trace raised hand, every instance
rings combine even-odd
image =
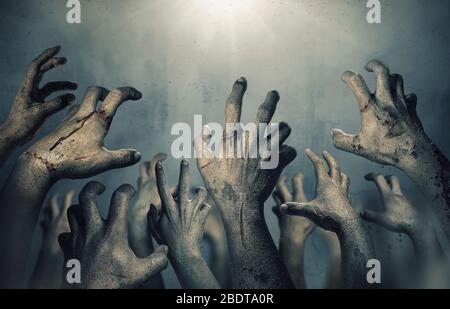
[[[0,194],[0,200],[2,205],[1,214],[0,235],[9,235],[2,238],[0,243],[3,254],[0,258],[0,283],[9,286],[21,287],[24,281],[22,276],[25,268],[25,262],[30,243],[43,200],[51,186],[62,178],[69,178],[74,179],[91,177],[108,170],[132,165],[140,160],[140,154],[134,150],[108,150],[102,145],[118,107],[127,100],[138,100],[143,95],[132,87],[119,88],[109,91],[100,87],[89,88],[81,105],[66,117],[59,127],[32,146],[18,158],[13,170]],[[97,107],[98,100],[103,102]]]
[[[128,220],[128,234],[130,246],[135,254],[139,257],[145,257],[151,254],[153,250],[151,235],[151,233],[148,228],[147,215],[149,211],[150,204],[152,204],[160,206],[161,202],[157,188],[156,180],[155,167],[157,162],[162,162],[167,158],[167,154],[158,154],[154,156],[150,162],[144,162],[140,167],[140,176],[137,182],[137,194],[130,208]]]
[[[32,275],[30,284],[31,288],[47,288],[54,289],[62,287],[62,270],[61,266],[64,260],[64,257],[58,242],[58,236],[62,233],[70,232],[69,224],[67,218],[67,210],[72,204],[73,197],[76,192],[70,191],[64,195],[63,203],[60,202],[60,194],[56,193],[50,200],[49,204],[43,211],[41,225],[43,232],[43,239],[39,256],[34,271]]]
[[[417,99],[415,94],[405,95],[402,75],[391,74],[389,68],[379,61],[370,61],[365,68],[370,72],[374,72],[376,79],[376,91],[372,94],[362,76],[352,72],[345,72],[343,78],[357,98],[361,116],[361,128],[359,134],[355,135],[347,134],[335,128],[332,132],[335,146],[339,149],[359,155],[378,163],[396,166],[403,171],[432,198],[434,203],[433,208],[446,233],[450,238],[450,164],[448,160],[426,134],[416,111]]]
[[[352,207],[348,196],[349,184],[349,177],[341,171],[335,158],[329,152],[323,152],[323,156],[327,163],[329,168],[328,173],[324,161],[317,155],[308,148],[305,152],[307,156],[313,163],[316,175],[316,196],[314,200],[304,203],[288,203],[281,206],[281,209],[291,215],[303,216],[311,220],[320,227],[337,233],[341,245],[343,268],[343,284],[345,288],[356,287],[366,287],[368,284],[366,280],[366,265],[369,260],[374,258],[374,253],[370,239],[362,226],[358,215]]]
[[[62,81],[50,82],[41,87],[39,85],[45,73],[56,67],[63,65],[68,61],[63,57],[56,57],[61,48],[58,46],[49,49],[45,51],[32,61],[25,78],[15,98],[8,116],[5,122],[0,125],[0,166],[6,159],[13,149],[32,139],[48,117],[70,105],[75,100],[75,96],[71,94],[66,94],[49,99],[47,98],[56,92],[77,89],[77,84],[67,81]]]
[[[288,274],[281,260],[265,223],[263,213],[264,203],[270,195],[282,171],[296,156],[296,151],[292,148],[283,144],[290,134],[291,128],[285,123],[280,123],[278,133],[270,138],[272,145],[279,145],[279,163],[275,169],[262,169],[260,164],[266,160],[259,150],[255,156],[251,156],[249,150],[259,135],[252,132],[242,132],[236,139],[244,141],[240,149],[245,149],[241,158],[229,154],[235,154],[239,153],[238,143],[233,143],[237,136],[226,131],[220,145],[216,146],[216,152],[224,148],[225,158],[215,154],[208,146],[208,131],[204,130],[205,134],[196,140],[196,151],[199,156],[197,161],[200,172],[206,185],[222,215],[229,242],[231,256],[233,263],[233,286],[241,288],[289,288],[293,286]],[[239,125],[241,118],[243,96],[247,88],[247,81],[242,77],[234,85],[226,104],[225,117],[225,123],[229,125]],[[276,91],[272,91],[267,96],[265,101],[260,107],[254,124],[259,128],[259,124],[270,124],[280,97]],[[229,147],[232,142],[235,147]]]
[[[74,179],[91,177],[108,170],[132,165],[140,161],[140,154],[134,150],[125,149],[113,151],[107,150],[103,145],[104,139],[108,132],[112,121],[119,106],[127,100],[138,100],[143,96],[140,92],[130,87],[118,88],[111,91],[100,87],[90,87],[87,91],[84,99],[79,108],[67,117],[57,129],[38,142],[25,152],[25,157],[34,164],[46,169],[51,180],[55,181],[62,178],[69,178]],[[103,102],[97,107],[98,100]]]
[[[366,179],[375,183],[382,199],[382,210],[379,212],[368,210],[361,211],[361,217],[368,221],[379,225],[393,232],[406,234],[411,239],[417,256],[423,267],[427,267],[443,259],[444,255],[431,221],[426,215],[419,212],[406,197],[402,192],[399,180],[396,176],[385,176],[371,173],[366,176]]]
[[[315,225],[309,220],[303,217],[297,216],[290,216],[285,213],[280,211],[280,206],[288,202],[306,202],[306,197],[303,188],[303,174],[298,174],[292,178],[293,195],[286,186],[286,176],[280,177],[277,185],[277,189],[272,195],[277,205],[273,207],[273,211],[278,218],[280,229],[280,239],[279,244],[281,256],[286,266],[297,289],[302,289],[306,287],[304,275],[304,246],[307,239],[314,229]]]
[[[130,199],[135,195],[135,189],[129,185],[123,185],[116,190],[112,197],[107,221],[102,218],[97,207],[97,196],[103,193],[106,188],[99,182],[90,182],[84,187],[79,196],[79,205],[69,207],[68,216],[71,232],[60,235],[59,240],[65,255],[65,259],[79,259],[81,266],[81,281],[80,288],[89,288],[98,289],[102,288],[111,289],[133,288],[139,286],[151,277],[157,274],[167,267],[168,262],[167,255],[167,246],[159,246],[151,256],[141,259],[136,257],[128,245],[126,219],[127,210]]]
[[[196,289],[216,289],[220,287],[201,254],[200,249],[200,243],[203,237],[206,220],[212,207],[204,203],[208,194],[205,189],[199,187],[193,199],[189,199],[190,186],[189,185],[189,164],[187,160],[182,160],[180,168],[180,174],[178,186],[178,191],[176,197],[171,194],[161,161],[156,164],[156,168],[157,186],[161,200],[162,207],[153,204],[150,206],[149,221],[153,235],[159,243],[166,244],[169,248],[169,257],[183,288]]]

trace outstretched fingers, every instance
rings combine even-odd
[[[157,184],[158,191],[162,202],[163,211],[167,213],[169,220],[174,221],[178,216],[178,208],[170,191],[170,188],[168,184],[167,178],[165,174],[163,166],[161,162],[158,162],[155,168]]]
[[[92,113],[96,111],[97,103],[104,100],[109,95],[109,90],[103,87],[92,86],[87,89],[83,100],[79,107],[79,108],[76,114],[76,118],[81,118],[88,117]]]
[[[228,98],[226,103],[225,116],[225,124],[230,124],[239,123],[241,118],[242,107],[243,97],[247,89],[247,83],[246,78],[242,77],[234,83],[232,91]]]
[[[382,175],[380,174],[370,173],[365,176],[365,180],[374,182],[381,196],[384,198],[386,194],[390,192],[391,190],[387,182],[385,177]]]
[[[189,162],[185,159],[181,161],[180,166],[180,172],[178,186],[178,192],[179,202],[180,202],[184,205],[186,205],[189,200],[190,185],[189,166]]]
[[[88,183],[82,190],[79,195],[79,200],[82,218],[82,222],[78,222],[82,224],[87,235],[94,234],[98,232],[102,229],[103,225],[103,220],[97,207],[97,195],[102,194],[105,190],[105,186],[98,182],[94,181]]]
[[[307,201],[305,192],[304,191],[304,185],[303,183],[304,179],[304,175],[301,173],[299,173],[292,178],[292,182],[294,194],[294,201],[297,202],[305,202]]]
[[[142,93],[136,89],[132,87],[123,87],[121,88],[116,88],[112,90],[101,104],[100,103],[99,112],[104,120],[110,123],[114,117],[117,110],[121,104],[125,102],[130,100],[135,101],[142,99]]]
[[[370,90],[367,85],[363,77],[355,72],[347,71],[342,74],[342,79],[349,87],[357,99],[361,113],[363,116],[365,111],[369,109],[371,104],[372,104],[371,97],[372,96]]]
[[[61,48],[60,46],[55,46],[44,51],[36,58],[32,61],[29,67],[23,86],[26,91],[31,92],[38,87],[39,83],[42,78],[42,74],[56,64],[62,65],[66,62],[66,58],[52,58],[60,52]]]
[[[332,179],[337,183],[340,183],[341,175],[341,173],[338,162],[337,161],[329,152],[325,151],[323,151],[323,156],[325,160],[326,160],[329,167],[329,174]]]
[[[272,91],[267,94],[267,95],[265,100],[263,104],[260,105],[257,115],[256,120],[256,124],[264,123],[266,124],[270,123],[274,114],[276,110],[277,105],[280,99],[280,97],[277,91]]]
[[[111,236],[114,235],[126,238],[127,229],[126,226],[126,219],[127,211],[130,199],[135,195],[135,189],[131,185],[125,184],[117,189],[113,194],[111,200],[107,223],[106,233]]]
[[[287,186],[286,182],[287,178],[286,176],[281,176],[278,181],[277,184],[277,188],[280,195],[284,203],[295,201],[293,199],[293,197]]]
[[[377,98],[382,99],[382,101],[392,101],[391,93],[390,80],[390,71],[388,67],[383,62],[376,60],[371,60],[366,66],[366,70],[375,74],[376,80],[376,89],[375,94]]]
[[[318,155],[314,153],[311,149],[307,148],[305,151],[306,156],[309,158],[312,163],[313,164],[317,180],[317,184],[320,184],[321,180],[325,179],[328,175],[324,162]]]

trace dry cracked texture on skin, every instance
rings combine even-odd
[[[149,255],[153,250],[151,232],[148,227],[147,215],[151,204],[157,205],[160,208],[161,202],[157,187],[155,169],[156,163],[164,161],[167,157],[167,155],[161,153],[156,155],[149,161],[145,162],[140,165],[140,176],[137,181],[137,191],[136,196],[130,208],[128,219],[128,229],[130,246],[138,257],[144,257]]]
[[[426,134],[416,111],[417,101],[417,96],[413,94],[405,95],[402,75],[396,74],[391,74],[389,68],[380,61],[374,60],[365,65],[368,72],[374,72],[376,79],[376,89],[374,93],[371,92],[362,76],[353,72],[345,72],[343,78],[357,98],[360,109],[361,119],[361,125],[360,132],[356,135],[347,134],[335,128],[332,133],[335,146],[339,149],[359,155],[378,163],[395,166],[403,171],[426,193],[430,196],[433,202],[431,206],[439,219],[446,234],[450,237],[450,162]]]
[[[306,149],[305,153],[314,165],[316,176],[316,190],[315,199],[309,202],[297,203],[289,203],[282,205],[281,209],[291,215],[303,216],[311,220],[321,228],[335,232],[338,236],[340,242],[342,259],[342,265],[343,287],[348,288],[360,288],[369,286],[366,280],[366,265],[369,260],[375,258],[374,252],[370,238],[362,226],[358,215],[352,207],[348,196],[349,184],[349,177],[341,171],[335,158],[328,152],[323,152],[323,156],[327,163],[328,167],[328,171],[323,160],[316,154],[309,149]]]
[[[0,126],[0,166],[4,163],[9,154],[17,147],[32,139],[44,123],[47,118],[65,108],[75,100],[75,96],[71,94],[66,94],[54,97],[49,99],[50,96],[57,92],[77,89],[77,84],[69,81],[58,81],[50,82],[41,87],[40,84],[46,72],[63,65],[68,61],[63,57],[56,57],[61,48],[57,46],[45,51],[32,61],[29,67],[25,78],[14,100],[7,118]]]
[[[46,167],[52,179],[71,178],[87,178],[110,169],[124,167],[134,164],[140,159],[140,154],[133,150],[123,150],[111,151],[103,148],[103,141],[109,129],[112,120],[119,106],[127,100],[138,100],[143,95],[135,89],[128,87],[113,89],[111,92],[104,88],[98,87],[90,87],[87,91],[84,99],[81,105],[75,109],[66,117],[58,128],[27,150],[27,154]],[[102,102],[97,109],[97,101]]]
[[[113,289],[138,287],[150,278],[166,268],[168,264],[167,247],[163,246],[158,247],[151,256],[142,259],[135,256],[128,244],[127,235],[126,215],[129,202],[135,193],[134,188],[129,185],[122,185],[113,194],[107,220],[102,219],[98,209],[96,200],[98,195],[104,193],[105,187],[97,182],[90,182],[84,187],[79,196],[79,204],[69,208],[68,217],[71,233],[61,234],[59,240],[65,255],[65,260],[78,259],[81,265],[81,281],[80,288],[102,288]]]
[[[141,93],[135,89],[130,87],[117,88],[111,91],[100,87],[89,87],[84,99],[79,106],[74,106],[71,111],[56,129],[33,145],[19,157],[0,194],[0,199],[2,203],[0,227],[3,235],[11,236],[2,238],[0,244],[4,253],[1,257],[0,270],[1,275],[0,284],[7,287],[19,287],[23,286],[27,252],[28,252],[35,226],[44,200],[47,193],[55,183],[64,178],[76,179],[87,178],[112,169],[126,167],[134,164],[140,160],[140,154],[134,150],[126,149],[112,151],[105,148],[103,144],[116,111],[122,103],[128,100],[137,100],[141,98]]]
[[[194,197],[190,200],[189,164],[187,160],[182,160],[180,167],[180,174],[177,193],[173,194],[170,190],[161,161],[156,163],[156,172],[157,186],[161,201],[161,208],[152,203],[149,214],[149,222],[153,234],[156,240],[161,244],[166,244],[169,249],[169,257],[181,284],[183,288],[194,289],[216,289],[220,288],[219,284],[201,254],[200,245],[202,239],[207,218],[212,207],[205,203],[207,196],[207,191],[199,186],[195,191]]]
[[[204,129],[203,136],[198,137],[196,141],[196,150],[200,157],[197,161],[199,169],[205,183],[224,219],[224,224],[228,237],[233,266],[233,286],[241,288],[281,288],[292,287],[292,282],[278,254],[265,224],[263,213],[263,205],[272,191],[283,169],[295,158],[296,154],[294,149],[283,144],[292,131],[286,123],[280,123],[278,135],[273,137],[273,142],[280,144],[279,159],[279,166],[274,169],[261,169],[261,163],[264,159],[258,154],[257,158],[251,158],[248,153],[248,147],[243,147],[247,150],[242,158],[225,157],[220,158],[208,147],[209,135],[207,128]],[[247,88],[247,81],[242,77],[234,85],[226,104],[225,113],[225,124],[239,124],[241,118],[243,98]],[[269,124],[274,114],[280,97],[276,91],[270,91],[267,96],[265,101],[260,107],[256,117],[255,124]],[[220,144],[215,149],[225,149],[225,153],[237,153],[237,148],[236,142],[233,149],[226,148],[236,136],[232,134],[225,134]],[[245,145],[252,145],[257,137],[249,134],[242,134],[242,139]]]

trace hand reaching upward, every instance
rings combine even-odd
[[[69,81],[60,81],[50,82],[41,87],[40,84],[46,72],[63,65],[68,61],[63,57],[56,57],[61,48],[58,46],[46,50],[33,60],[12,105],[10,112],[5,122],[0,125],[0,167],[4,162],[9,154],[15,148],[32,139],[36,133],[41,127],[47,118],[65,108],[75,101],[75,96],[71,94],[65,94],[48,99],[51,95],[57,92],[77,89],[77,84]]]
[[[163,246],[157,248],[153,254],[148,257],[141,259],[136,257],[128,245],[127,236],[126,215],[129,202],[136,192],[131,185],[123,185],[116,190],[111,199],[111,203],[107,220],[103,219],[99,212],[96,199],[98,195],[104,193],[105,187],[99,182],[90,182],[84,187],[79,196],[79,204],[69,208],[68,217],[71,233],[61,234],[59,240],[65,255],[65,259],[79,259],[81,266],[81,288],[90,288],[97,289],[101,288],[114,289],[133,288],[138,286],[167,267],[167,247]]]

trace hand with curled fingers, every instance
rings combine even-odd
[[[450,237],[450,176],[450,162],[426,134],[416,111],[417,98],[415,94],[405,95],[403,79],[400,74],[391,74],[389,68],[380,61],[375,60],[369,62],[365,68],[370,72],[374,72],[376,79],[376,89],[374,93],[371,92],[362,76],[353,72],[345,72],[343,78],[357,98],[361,116],[361,131],[356,135],[347,134],[335,128],[332,133],[335,146],[339,149],[359,155],[378,163],[395,166],[407,174],[432,200],[432,208],[439,219],[446,234]]]
[[[379,225],[393,232],[406,234],[411,240],[417,256],[423,267],[428,268],[432,264],[443,260],[444,255],[432,223],[430,219],[427,215],[420,212],[415,208],[402,191],[399,180],[397,176],[385,176],[378,174],[371,173],[366,176],[366,180],[374,182],[380,194],[382,201],[382,211],[365,210],[360,213],[361,217],[368,221]]]
[[[283,176],[278,180],[277,188],[272,195],[277,205],[273,207],[273,211],[278,218],[280,229],[280,235],[279,248],[281,256],[286,266],[297,289],[301,289],[306,288],[304,273],[304,247],[306,240],[316,226],[308,219],[298,216],[290,216],[280,210],[281,205],[290,202],[306,202],[306,197],[303,188],[303,174],[298,174],[292,178],[293,194],[291,193],[286,184],[287,177]]]
[[[56,130],[39,141],[27,150],[23,156],[23,160],[28,160],[32,164],[38,165],[46,171],[51,181],[66,178],[75,179],[91,177],[108,170],[125,167],[135,164],[140,160],[140,153],[130,149],[125,149],[112,151],[105,148],[103,144],[115,114],[121,104],[129,100],[138,100],[143,96],[140,92],[131,87],[118,88],[111,91],[101,87],[90,87],[87,91],[82,104],[72,113],[67,116]],[[98,101],[103,101],[97,106]]]
[[[155,204],[150,205],[149,222],[153,234],[156,240],[161,244],[166,244],[169,248],[169,257],[183,288],[196,289],[216,289],[220,288],[218,283],[201,254],[200,249],[200,243],[203,237],[206,220],[212,207],[204,203],[208,194],[205,189],[199,187],[193,199],[189,198],[190,189],[189,172],[189,164],[187,160],[182,160],[180,168],[180,172],[177,195],[174,197],[170,190],[163,167],[161,162],[156,163],[156,171],[157,185],[161,200],[161,210]]]
[[[151,277],[157,274],[167,267],[168,262],[167,255],[167,246],[160,246],[148,257],[142,259],[135,256],[128,244],[127,235],[126,215],[129,202],[136,192],[131,185],[122,185],[112,195],[107,221],[101,217],[97,204],[97,196],[103,193],[106,188],[99,182],[90,182],[84,187],[79,196],[79,204],[69,208],[68,217],[71,233],[64,233],[59,236],[59,241],[65,255],[65,259],[79,259],[81,267],[81,281],[80,288],[97,289],[121,289],[138,287]]]
[[[71,94],[66,94],[47,99],[56,92],[77,89],[77,84],[69,81],[62,81],[50,82],[41,87],[39,85],[46,73],[56,67],[64,65],[68,60],[63,57],[56,57],[61,48],[57,46],[45,51],[32,61],[25,78],[15,98],[8,116],[4,123],[0,124],[0,166],[6,159],[13,149],[32,139],[36,133],[41,127],[47,118],[65,108],[75,100],[75,96]]]
[[[68,191],[63,198],[63,203],[60,202],[60,194],[57,193],[50,199],[49,204],[43,211],[41,225],[43,232],[43,239],[38,259],[32,275],[30,284],[31,288],[45,288],[56,289],[62,287],[62,270],[61,266],[63,263],[64,257],[58,242],[58,238],[59,234],[71,231],[69,225],[67,218],[67,210],[72,204],[73,198],[75,191]]]
[[[214,151],[209,148],[210,136],[208,130],[204,129],[203,135],[196,140],[197,161],[199,170],[206,185],[222,215],[229,242],[230,252],[233,265],[233,286],[241,288],[292,288],[293,284],[280,258],[266,225],[263,212],[264,203],[270,195],[281,173],[286,166],[296,158],[296,151],[292,148],[283,144],[291,133],[290,127],[283,121],[274,132],[268,132],[272,153],[278,157],[278,164],[273,168],[262,169],[263,164],[275,156],[264,156],[264,149],[261,149],[260,130],[262,126],[270,124],[280,97],[276,91],[270,91],[267,96],[265,102],[260,106],[256,119],[253,123],[255,131],[245,130],[237,133],[226,131],[220,143]],[[240,126],[243,99],[247,86],[246,78],[239,78],[235,83],[226,104],[225,113],[225,123],[227,127]],[[259,149],[255,150],[254,145],[259,144]],[[224,152],[226,156],[221,156],[218,152]],[[241,152],[241,157],[235,156]],[[274,146],[279,146],[276,151]]]
[[[335,232],[338,236],[341,246],[343,269],[343,286],[347,288],[359,288],[368,286],[366,279],[366,265],[369,260],[374,258],[374,252],[370,238],[362,226],[358,215],[352,207],[348,196],[349,184],[349,177],[341,171],[335,158],[329,152],[323,152],[323,155],[329,167],[328,172],[323,160],[316,154],[309,149],[304,152],[313,163],[316,175],[316,196],[314,200],[304,203],[288,203],[281,206],[281,209],[291,215],[303,216],[311,220],[321,228]]]
[[[23,277],[26,257],[36,223],[44,198],[52,186],[61,179],[68,178],[72,179],[87,178],[109,170],[133,165],[140,160],[140,154],[134,150],[125,149],[112,151],[105,148],[103,144],[114,116],[119,106],[127,100],[137,100],[141,98],[141,93],[135,89],[130,87],[119,88],[109,91],[100,87],[90,87],[87,91],[83,102],[67,116],[57,128],[32,146],[19,157],[13,169],[0,194],[0,199],[2,203],[0,228],[4,235],[14,235],[1,238],[0,247],[4,253],[0,258],[0,285],[18,287],[22,286],[24,281]],[[97,108],[98,100],[102,102]]]
[[[147,257],[153,250],[151,232],[148,226],[147,215],[149,211],[150,204],[161,206],[161,202],[158,191],[155,170],[156,163],[164,161],[167,157],[167,155],[161,153],[154,156],[151,161],[142,163],[140,167],[140,176],[137,182],[137,192],[133,202],[130,208],[128,219],[128,234],[130,246],[138,257]]]

